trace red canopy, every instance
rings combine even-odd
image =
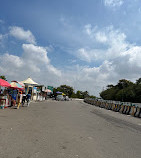
[[[5,87],[11,87],[11,85],[6,81],[2,79],[0,79],[0,86]]]

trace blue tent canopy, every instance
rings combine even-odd
[[[55,92],[58,94],[62,94],[63,93],[59,91]]]

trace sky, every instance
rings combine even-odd
[[[66,0],[23,0],[25,1],[17,0],[0,0],[0,75],[5,75],[9,82],[12,80],[16,80],[20,81],[24,80],[30,76],[34,81],[40,84],[49,85],[56,87],[65,84],[73,87],[75,91],[79,90],[88,91],[91,95],[100,96],[98,94],[110,84],[116,84],[121,79],[127,79],[134,82],[141,77],[141,0],[135,0]]]

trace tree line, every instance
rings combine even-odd
[[[101,98],[105,100],[111,100],[127,102],[132,102],[141,103],[141,78],[140,78],[134,83],[129,80],[123,79],[119,80],[117,84],[115,85],[107,85],[107,86],[106,90],[103,90],[100,94]]]
[[[87,97],[96,98],[95,96],[90,96],[88,92],[89,91],[82,91],[78,90],[76,93],[73,88],[73,87],[66,85],[60,85],[60,86],[56,88],[55,87],[53,92],[55,95],[57,91],[62,92],[68,96],[70,98],[76,98],[83,99]]]

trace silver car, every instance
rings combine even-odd
[[[56,100],[59,101],[64,101],[66,99],[61,95],[57,95]]]

